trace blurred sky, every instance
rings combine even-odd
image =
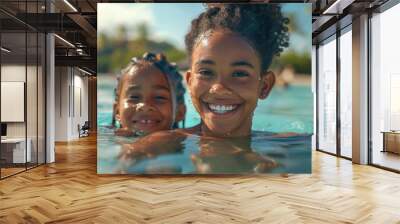
[[[167,40],[171,42],[177,47],[183,50],[185,49],[184,42],[184,36],[188,31],[190,26],[190,22],[206,9],[201,3],[137,3],[98,3],[98,13],[97,20],[98,32],[103,32],[111,36],[114,34],[118,25],[124,25],[129,31],[130,38],[135,36],[134,29],[136,25],[145,22],[150,28],[151,39],[160,40]],[[301,32],[290,36],[290,47],[298,51],[307,51],[311,53],[311,4],[295,3],[284,3],[282,6],[283,13],[287,12],[294,13],[297,25]]]

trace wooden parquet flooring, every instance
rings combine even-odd
[[[1,168],[1,173],[2,177],[6,177],[14,174],[25,170],[25,167],[21,168]]]
[[[152,177],[121,175],[117,176],[96,174],[96,137],[91,137],[66,144],[56,144],[56,163],[42,166],[21,174],[0,181],[0,223],[152,223],[374,223],[400,223],[400,175],[368,166],[353,165],[349,161],[318,152],[313,152],[313,175],[290,175],[286,177],[277,175],[259,176],[187,176],[183,177],[173,176],[162,176]]]

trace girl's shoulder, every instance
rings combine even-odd
[[[287,140],[303,140],[307,141],[311,139],[312,134],[303,133],[289,132],[283,132],[277,133],[271,132],[257,131],[253,131],[252,134],[252,140],[255,140],[260,139],[260,140],[264,139],[280,141],[284,139]]]

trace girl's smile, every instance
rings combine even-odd
[[[124,76],[120,100],[123,101],[117,111],[117,118],[123,126],[133,131],[139,131],[145,133],[149,133],[160,130],[168,130],[170,127],[172,113],[170,95],[170,89],[167,81],[164,75],[155,67],[151,65],[145,65],[144,67],[135,70],[132,74]]]
[[[203,106],[205,112],[210,114],[209,116],[215,117],[215,119],[224,119],[234,115],[239,112],[242,108],[244,101],[244,100],[239,97],[235,98],[231,97],[225,97],[217,96],[213,94],[207,94],[207,95],[201,98],[202,108]]]
[[[137,130],[148,131],[149,131],[155,128],[161,124],[162,119],[160,116],[152,115],[146,114],[148,115],[138,115],[134,117],[132,121],[133,125]]]
[[[155,113],[154,109],[150,107],[149,107],[143,103],[138,103],[136,106],[136,110],[138,111],[133,117],[132,122],[135,128],[139,130],[144,130],[148,131],[153,129],[157,127],[161,122],[164,119],[159,114]]]
[[[267,81],[266,75],[262,74],[261,69],[261,62],[258,54],[248,42],[238,34],[230,32],[226,30],[216,30],[196,44],[192,54],[192,62],[191,71],[187,72],[186,79],[191,95],[193,104],[200,115],[203,122],[202,130],[211,135],[228,137],[243,136],[250,135],[252,122],[253,113],[257,105],[258,99],[263,97],[271,88],[273,83]]]
[[[118,121],[120,126],[115,132],[116,135],[130,136],[135,135],[149,134],[156,131],[168,130],[173,129],[178,127],[178,122],[184,120],[186,109],[184,98],[185,89],[182,82],[182,76],[178,71],[176,65],[169,63],[163,53],[155,54],[146,52],[142,58],[133,57],[118,79],[117,87],[115,90],[115,101],[113,107],[113,126]]]

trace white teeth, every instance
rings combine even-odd
[[[232,110],[236,109],[237,105],[223,105],[209,104],[209,107],[213,112],[222,114],[225,113],[232,111]]]
[[[139,123],[146,124],[151,124],[156,122],[153,120],[139,120]]]

